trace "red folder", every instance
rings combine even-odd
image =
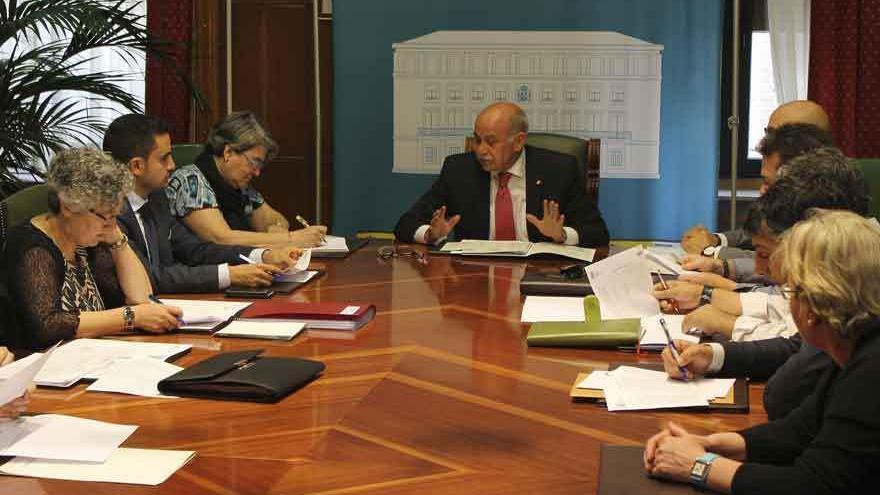
[[[375,306],[371,304],[353,303],[306,303],[259,301],[254,303],[239,315],[239,319],[279,319],[306,323],[306,328],[327,329],[356,330],[372,320],[375,315]]]

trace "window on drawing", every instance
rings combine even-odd
[[[432,147],[424,147],[423,152],[423,160],[424,164],[433,164],[434,162],[434,148]]]
[[[598,90],[591,90],[590,93],[590,101],[593,102],[597,102],[601,101],[601,92]]]
[[[455,146],[451,146],[447,148],[450,155],[462,153],[462,149],[459,147]]]
[[[457,88],[451,88],[449,91],[449,100],[452,101],[460,101],[462,98],[462,93],[461,89]]]
[[[484,91],[481,89],[473,89],[471,92],[471,100],[474,101],[482,101],[484,98]]]
[[[425,91],[425,100],[428,101],[434,101],[439,100],[439,93],[437,89],[435,88],[426,88]]]
[[[609,161],[611,166],[624,166],[624,156],[622,151],[611,151],[609,154]]]
[[[542,101],[552,101],[553,99],[553,94],[552,90],[543,90],[542,95]]]
[[[573,102],[577,100],[577,91],[575,90],[567,90],[565,94],[566,101],[571,102]]]
[[[506,90],[495,90],[495,100],[499,101],[503,101],[507,99],[507,94]]]
[[[624,91],[617,90],[612,93],[612,101],[617,102],[623,102],[624,100]]]

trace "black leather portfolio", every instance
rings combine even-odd
[[[703,493],[687,484],[671,482],[650,477],[644,470],[643,454],[644,446],[623,446],[602,444],[600,452],[600,468],[598,486],[598,495],[682,495]]]
[[[525,295],[571,296],[584,296],[594,294],[588,279],[585,274],[575,278],[567,278],[561,274],[559,268],[547,269],[539,269],[529,267],[520,282],[520,294]]]
[[[159,382],[158,387],[162,393],[170,395],[213,399],[264,402],[276,402],[320,376],[326,366],[320,362],[297,358],[261,357],[262,349],[222,353],[200,362],[177,373]]]

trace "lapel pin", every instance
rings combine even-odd
[[[542,181],[539,179],[540,180],[536,180],[535,184],[538,186],[542,185]]]

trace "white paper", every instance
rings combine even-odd
[[[22,396],[33,382],[37,374],[42,368],[55,348],[54,347],[45,353],[34,353],[25,358],[10,364],[1,368],[4,372],[0,385],[0,406],[4,405],[17,398]]]
[[[103,462],[137,429],[137,425],[121,425],[61,415],[47,414],[38,416],[25,417],[15,421],[0,423],[0,455],[9,456],[19,456],[44,459],[98,462]]]
[[[175,397],[162,395],[158,388],[158,382],[182,370],[184,368],[157,359],[146,357],[135,358],[118,361],[104,372],[102,377],[87,387],[87,391],[111,392],[150,397]]]
[[[580,297],[531,296],[527,296],[522,309],[521,322],[525,323],[540,322],[548,322],[585,321],[584,299]]]
[[[326,235],[323,243],[319,246],[311,249],[316,253],[336,251],[349,251],[345,237],[338,236]]]
[[[118,360],[140,357],[150,357],[164,361],[191,348],[191,344],[175,344],[151,342],[140,342],[105,339],[77,339],[57,348],[37,375],[35,381],[38,385],[62,387],[69,386],[83,378],[98,379]]]
[[[215,336],[260,338],[284,340],[291,340],[305,328],[305,323],[279,320],[262,321],[254,320],[234,320],[225,327],[214,334]]]
[[[341,310],[339,314],[344,315],[353,315],[357,313],[360,309],[360,306],[347,306],[342,310]]]
[[[589,262],[593,260],[596,250],[574,246],[569,246],[547,242],[532,243],[525,241],[499,241],[466,239],[458,242],[448,242],[439,250],[446,253],[465,255],[493,255],[522,257],[537,254],[553,254]]]
[[[505,253],[525,255],[531,247],[531,243],[526,241],[504,241],[484,240],[466,239],[457,244],[462,254],[496,254]]]
[[[195,451],[152,450],[144,449],[117,448],[107,460],[102,463],[36,459],[17,457],[0,466],[0,473],[10,475],[52,479],[99,482],[107,482],[155,486],[162,483],[192,459],[195,455]]]
[[[240,311],[253,303],[249,302],[223,301],[189,300],[168,299],[162,298],[162,303],[168,305],[179,307],[183,311],[181,328],[186,329],[211,329],[221,323],[228,320]]]
[[[653,295],[653,284],[648,263],[641,254],[643,250],[639,245],[587,266],[585,270],[594,293],[599,300],[602,320],[628,318],[637,318],[655,315],[660,312],[659,303]]]
[[[603,386],[608,411],[658,409],[703,406],[708,406],[709,400],[726,395],[733,383],[733,379],[703,379],[684,381],[672,379],[663,371],[656,371],[626,366],[622,366],[610,372]]]
[[[587,262],[592,262],[595,255],[594,249],[559,244],[547,242],[540,242],[538,243],[533,243],[528,253],[529,256],[535,254],[553,254],[567,257]]]
[[[576,388],[583,389],[589,389],[604,390],[605,386],[609,380],[609,372],[607,371],[593,370],[589,375],[576,385]]]
[[[285,275],[294,275],[304,271],[308,269],[310,263],[312,250],[310,249],[304,249],[302,253],[295,264],[288,267],[282,274]],[[280,279],[276,275],[275,280]]]
[[[320,272],[316,270],[307,270],[294,273],[283,273],[275,276],[274,279],[277,282],[292,282],[303,283],[307,282],[316,276]]]
[[[685,315],[678,315],[664,314],[646,317],[642,317],[641,322],[641,327],[644,332],[640,340],[640,345],[663,346],[667,345],[668,341],[659,321],[661,317],[665,320],[670,336],[672,340],[682,340],[697,343],[700,341],[699,337],[694,335],[689,335],[683,332],[682,325]]]

